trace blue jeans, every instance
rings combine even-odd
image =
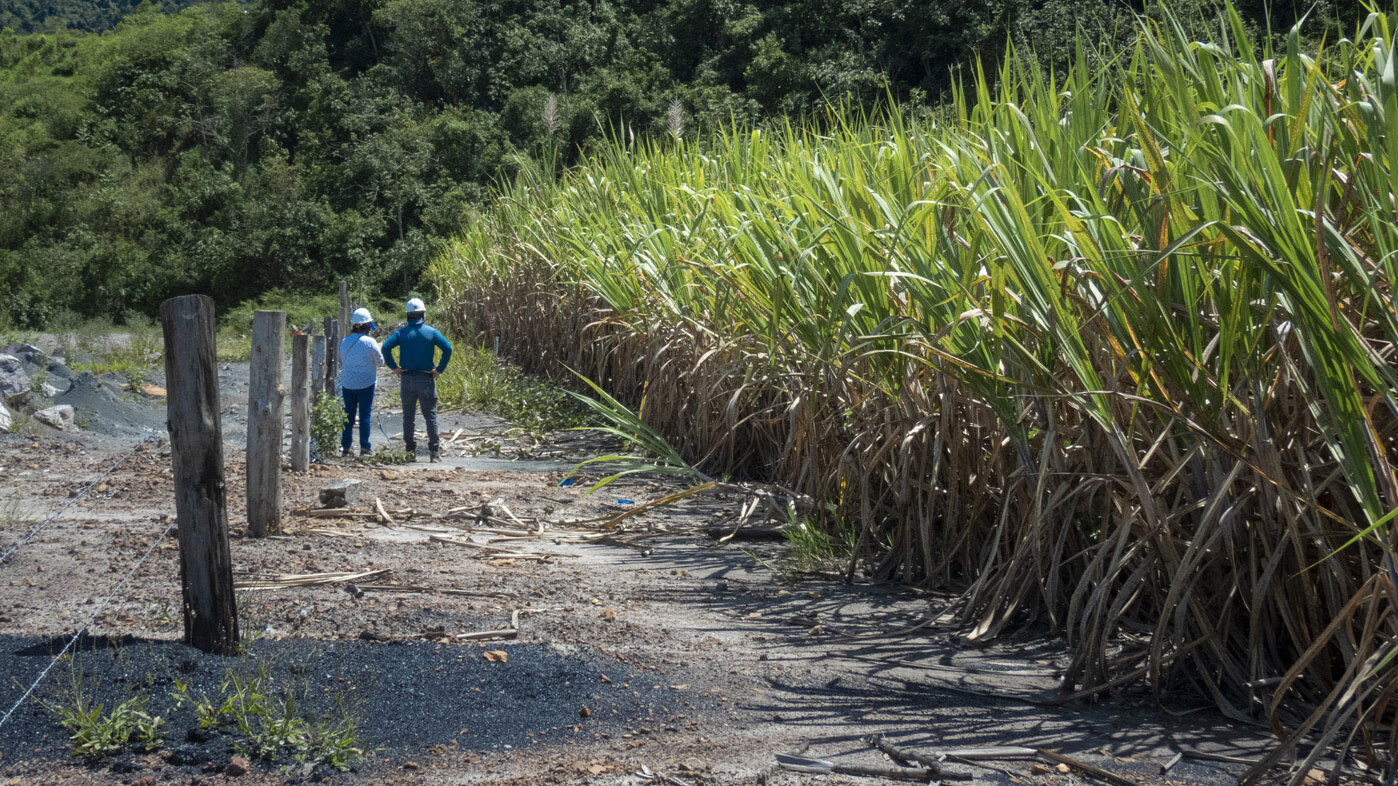
[[[401,393],[403,408],[403,431],[406,450],[413,453],[416,447],[415,432],[415,416],[419,403],[422,410],[427,432],[430,451],[437,451],[440,446],[436,409],[437,401],[435,380],[427,374],[419,372],[407,372],[401,378]]]
[[[361,450],[366,451],[371,450],[370,437],[370,414],[376,388],[372,385],[366,388],[352,389],[341,389],[347,418],[342,433],[341,445],[344,451],[350,451],[354,427],[356,420],[356,411],[358,414]]]

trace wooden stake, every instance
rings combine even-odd
[[[326,359],[324,383],[324,392],[329,395],[335,395],[335,381],[338,376],[338,367],[339,361],[338,350],[340,337],[339,332],[339,324],[333,317],[324,317],[324,328],[326,340]]]
[[[339,282],[339,299],[340,303],[339,312],[339,330],[338,335],[343,337],[349,335],[351,326],[350,322],[352,307],[352,302],[349,294],[347,282],[342,279]]]
[[[284,392],[282,379],[284,312],[258,310],[254,316],[250,369],[246,491],[249,532],[254,538],[279,533],[281,497],[280,480],[281,448],[283,432],[282,413]]]
[[[290,397],[292,434],[291,441],[291,469],[296,472],[305,472],[309,469],[310,444],[309,336],[298,332],[292,338],[292,373]]]
[[[165,300],[160,309],[167,383],[167,424],[170,433],[180,560],[185,643],[207,653],[235,655],[239,636],[228,539],[219,393],[216,365],[215,316],[213,301],[205,295],[188,295]]]
[[[325,374],[326,348],[326,337],[322,335],[311,335],[311,356],[309,382],[312,403],[316,400],[323,389]]]

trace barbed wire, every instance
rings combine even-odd
[[[102,600],[64,646],[45,667],[29,687],[0,719],[0,728],[4,727],[11,717],[43,681],[51,670],[86,631],[91,624],[152,554],[158,546],[176,525],[173,520],[152,542],[145,553]]]
[[[105,479],[123,463],[133,455],[143,446],[156,439],[160,435],[152,434],[140,442],[108,468],[102,474],[92,481],[76,495],[71,498],[65,505],[31,530],[2,554],[0,554],[0,565],[4,565],[19,548],[31,540],[40,532],[56,520],[71,507],[79,501],[92,489]]]

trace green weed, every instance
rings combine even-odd
[[[848,526],[829,529],[803,521],[788,527],[783,532],[787,540],[788,548],[781,560],[782,573],[805,574],[839,572],[846,566],[856,547],[856,531],[854,527]]]
[[[77,671],[73,670],[60,700],[47,705],[62,727],[69,732],[72,756],[96,759],[117,753],[133,744],[146,751],[157,749],[163,741],[164,719],[146,712],[148,698],[144,692],[139,692],[118,703],[108,712],[105,705],[95,699],[95,686],[86,683]]]
[[[320,719],[308,717],[301,709],[294,693],[274,685],[266,668],[261,666],[248,670],[230,669],[225,674],[215,695],[192,696],[187,683],[177,680],[172,698],[179,706],[193,701],[196,721],[205,730],[224,729],[235,735],[234,749],[250,757],[265,760],[288,756],[301,764],[326,765],[343,770],[363,759],[363,751],[357,745],[355,721],[342,706],[336,717]]]
[[[339,446],[342,431],[347,419],[342,403],[336,397],[329,395],[318,396],[312,407],[311,418],[311,435],[316,451],[323,457],[335,456]]]
[[[400,465],[410,463],[414,458],[412,454],[405,450],[392,449],[388,448],[382,448],[363,458],[364,460],[372,464],[385,465]]]

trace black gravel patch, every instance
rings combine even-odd
[[[197,771],[211,764],[220,769],[235,753],[236,734],[200,730],[190,701],[177,708],[173,698],[177,681],[187,683],[189,696],[219,696],[220,683],[231,673],[245,676],[261,671],[279,694],[294,696],[303,716],[322,719],[353,718],[359,743],[377,763],[401,761],[443,744],[462,750],[488,751],[560,740],[584,732],[611,730],[622,725],[663,725],[681,700],[663,687],[659,675],[641,672],[595,650],[531,644],[453,645],[426,642],[292,639],[254,642],[245,656],[226,658],[208,655],[176,642],[95,637],[82,639],[0,731],[0,773],[17,764],[71,760],[67,735],[46,705],[63,701],[78,689],[109,708],[139,691],[148,697],[147,712],[166,718],[165,740],[160,748],[169,764]],[[7,711],[66,641],[0,635],[0,713]],[[508,662],[495,663],[485,660],[486,649],[506,651]],[[98,763],[122,771],[126,755]]]
[[[68,389],[53,398],[56,404],[66,404],[74,407],[80,429],[108,436],[144,436],[153,431],[163,431],[165,426],[165,404],[163,400],[147,399],[122,391],[123,377],[107,373],[99,377],[85,371],[70,379]]]

